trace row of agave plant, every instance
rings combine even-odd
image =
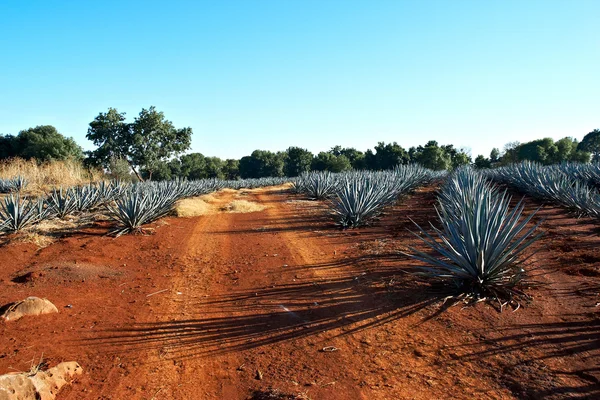
[[[566,207],[580,216],[587,216],[600,219],[600,193],[595,182],[599,182],[597,175],[599,167],[595,165],[569,164],[546,166],[531,162],[524,162],[519,164],[514,164],[499,168],[490,171],[488,176],[492,179],[509,185],[524,193],[542,201],[546,201]]]
[[[344,228],[355,228],[366,224],[381,213],[384,208],[395,203],[399,196],[426,184],[444,174],[429,170],[418,165],[409,165],[407,166],[400,166],[393,170],[387,171],[353,171],[335,174],[328,172],[313,172],[304,174],[297,178],[293,183],[295,191],[306,195],[312,199],[326,199],[338,223]]]
[[[6,193],[19,192],[25,188],[28,184],[28,181],[24,177],[20,176],[15,176],[17,177],[6,179],[0,179],[0,193]]]
[[[42,221],[54,218],[63,219],[70,215],[84,213],[96,209],[111,202],[124,191],[125,186],[117,181],[113,181],[68,188],[57,188],[53,190],[44,198],[28,198],[23,196],[18,192],[6,196],[0,204],[0,232],[16,232]]]
[[[481,174],[468,168],[455,171],[442,186],[439,193],[437,211],[439,219],[437,225],[431,224],[429,233],[415,223],[419,232],[413,232],[432,251],[423,251],[410,247],[411,252],[405,254],[426,264],[420,268],[417,274],[429,280],[437,281],[450,286],[457,296],[468,301],[478,301],[488,299],[498,300],[501,308],[507,304],[519,305],[519,301],[526,296],[522,289],[527,276],[523,266],[522,252],[542,235],[535,232],[540,223],[528,225],[536,213],[523,217],[524,205],[522,199],[514,208],[509,207],[511,199],[505,191],[501,191]]]
[[[0,232],[16,232],[42,221],[54,218],[64,219],[72,215],[79,215],[96,211],[102,211],[119,225],[112,233],[119,235],[141,229],[142,225],[152,222],[164,216],[172,211],[177,200],[187,197],[197,196],[224,188],[241,189],[277,185],[287,182],[285,178],[263,178],[234,181],[225,181],[213,179],[197,180],[193,181],[179,180],[159,182],[142,182],[134,184],[124,184],[118,181],[107,182],[67,188],[56,188],[44,198],[33,199],[23,197],[18,193],[12,193],[0,203]]]
[[[196,180],[192,181],[182,180],[137,183],[126,188],[126,190],[112,202],[107,204],[108,215],[114,220],[118,222],[118,227],[112,232],[118,236],[127,233],[141,230],[142,226],[158,219],[170,213],[173,209],[177,201],[183,198],[197,196],[226,188],[235,189],[240,189],[244,188],[251,189],[260,187],[280,185],[289,182],[288,178],[260,178],[231,181],[227,181],[212,179]]]

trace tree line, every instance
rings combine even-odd
[[[43,162],[55,160],[74,159],[82,160],[89,167],[101,168],[113,176],[122,179],[133,176],[137,179],[162,180],[178,178],[196,179],[209,178],[232,179],[288,176],[293,177],[309,171],[323,171],[340,172],[352,169],[381,170],[391,169],[399,165],[417,163],[434,170],[451,170],[463,165],[471,164],[478,168],[490,168],[526,160],[535,161],[546,165],[569,161],[580,162],[600,162],[600,130],[596,129],[586,135],[581,142],[569,136],[556,141],[548,137],[524,143],[508,143],[502,151],[494,148],[488,157],[479,154],[473,161],[467,151],[455,148],[452,144],[442,145],[432,140],[423,145],[406,149],[396,142],[390,143],[379,142],[374,148],[363,152],[354,148],[334,147],[327,151],[315,154],[301,147],[289,147],[286,151],[275,152],[264,150],[256,150],[239,160],[205,156],[200,153],[183,154],[191,147],[192,128],[177,128],[155,106],[141,111],[131,122],[127,122],[126,115],[113,108],[99,114],[90,122],[86,138],[96,146],[94,150],[86,152],[71,138],[66,137],[48,124],[21,131],[16,135],[0,135],[0,159],[19,157]]]

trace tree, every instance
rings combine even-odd
[[[240,175],[239,170],[239,160],[233,159],[227,159],[223,167],[223,174],[225,178],[226,179],[231,180],[235,180],[239,179]]]
[[[313,170],[318,171],[343,172],[352,168],[352,167],[347,157],[343,154],[335,155],[331,152],[321,152],[312,160],[312,164],[311,166]]]
[[[517,141],[513,142],[505,143],[503,154],[499,160],[500,165],[504,165],[518,162],[519,160],[518,153],[518,149],[521,144]]]
[[[387,144],[383,142],[379,142],[375,149],[376,150],[375,157],[377,168],[381,170],[392,169],[399,165],[408,164],[410,160],[407,151],[395,142]]]
[[[478,155],[475,160],[474,164],[477,169],[486,169],[491,168],[491,160],[486,158],[482,155]]]
[[[490,154],[490,161],[491,163],[495,163],[499,161],[500,156],[500,152],[498,148],[493,148]]]
[[[366,169],[365,154],[359,151],[354,148],[343,148],[340,146],[334,146],[329,152],[337,157],[341,156],[345,156],[351,165],[351,168],[358,170]]]
[[[16,138],[12,135],[0,135],[0,159],[4,159],[16,157],[18,156],[18,151]]]
[[[286,150],[286,155],[284,165],[284,171],[286,176],[290,177],[294,177],[300,175],[301,173],[310,171],[311,163],[313,158],[313,154],[309,151],[305,149],[297,147],[291,147]]]
[[[43,125],[20,131],[17,136],[8,135],[0,136],[0,158],[20,157],[27,159],[35,159],[42,162],[46,161],[72,159],[83,159],[83,150],[72,138],[68,138],[59,133],[56,128],[50,125]]]
[[[471,158],[466,149],[458,149],[454,148],[452,144],[448,145],[441,146],[444,152],[450,157],[451,163],[451,169],[455,169],[461,166],[471,164]]]
[[[189,153],[191,154],[182,155],[179,159],[180,162],[179,171],[180,169],[179,176],[192,180],[194,180],[206,178],[206,160],[204,156],[200,153]]]
[[[450,155],[443,148],[438,145],[437,141],[429,141],[424,147],[422,146],[417,147],[414,152],[414,158],[416,162],[427,168],[434,170],[444,170],[452,168],[452,160]]]
[[[162,112],[157,111],[152,105],[149,109],[143,109],[133,123],[125,123],[125,113],[120,113],[111,107],[107,113],[100,113],[90,124],[86,137],[94,143],[98,148],[89,154],[90,158],[100,165],[106,165],[107,160],[114,156],[122,158],[127,161],[139,180],[143,180],[138,172],[139,167],[143,167],[151,180],[154,171],[158,168],[162,168],[161,162],[190,148],[192,132],[191,128],[176,129],[171,122],[167,120]]]
[[[115,179],[132,182],[131,181],[136,178],[131,174],[131,169],[128,162],[120,158],[114,157],[110,159],[108,171],[112,179]]]
[[[86,138],[94,143],[98,147],[94,151],[88,152],[88,163],[98,166],[108,167],[111,160],[115,158],[125,160],[131,166],[131,162],[127,157],[130,151],[130,146],[126,139],[129,135],[129,125],[124,121],[126,120],[125,113],[119,113],[115,108],[109,108],[108,112],[99,114],[89,125]]]
[[[241,159],[239,165],[239,170],[241,178],[245,179],[248,178],[273,177],[280,177],[284,176],[283,171],[285,153],[274,153],[269,151],[259,150],[255,150],[250,156],[246,156]]]
[[[578,146],[578,150],[579,150],[591,153],[593,163],[594,162],[600,162],[600,129],[595,129],[588,133],[581,141]]]
[[[222,171],[224,165],[224,161],[217,157],[205,157],[206,164],[205,171],[205,177],[213,179],[223,179],[224,175]]]

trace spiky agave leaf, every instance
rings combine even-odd
[[[152,222],[166,215],[172,210],[177,197],[167,191],[158,189],[150,186],[142,187],[132,187],[120,197],[116,199],[114,205],[107,205],[108,212],[110,217],[119,223],[120,226],[112,232],[118,236],[141,229],[142,225]]]
[[[18,193],[12,194],[5,198],[1,204],[0,215],[0,229],[5,232],[15,232],[39,222],[47,217],[48,213],[43,200],[33,201],[29,199],[22,199]]]
[[[54,189],[46,201],[48,205],[49,213],[50,213],[62,219],[78,210],[78,202],[72,188],[68,188],[65,190],[61,187],[58,189]]]
[[[522,217],[524,205],[521,200],[514,208],[510,209],[510,197],[505,193],[500,193],[484,181],[480,182],[470,190],[464,190],[465,197],[440,196],[440,202],[437,211],[441,226],[441,230],[431,224],[432,235],[415,223],[420,232],[414,234],[419,238],[432,250],[434,254],[421,251],[411,247],[412,253],[403,253],[428,265],[419,268],[421,276],[449,283],[466,296],[478,299],[491,298],[509,302],[522,293],[519,287],[525,277],[525,273],[520,264],[521,256],[525,249],[541,237],[541,233],[534,233],[541,222],[527,228],[535,213]],[[456,185],[466,180],[454,177]],[[459,201],[458,205],[448,201]]]
[[[539,164],[531,162],[525,162],[518,164],[514,164],[491,171],[489,176],[495,180],[506,183],[527,194],[538,199],[551,202],[567,208],[579,215],[585,215],[595,218],[600,218],[600,194],[596,188],[589,186],[581,180],[568,176],[558,168],[550,167],[545,167]]]
[[[420,166],[401,166],[392,171],[378,172],[356,171],[343,174],[335,197],[331,203],[332,210],[337,217],[339,223],[343,228],[358,227],[365,224],[380,213],[385,207],[394,203],[398,197],[430,181],[436,174]]]

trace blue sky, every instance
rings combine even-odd
[[[101,1],[3,0],[0,4],[0,133],[12,133],[41,124],[50,124],[88,149],[93,147],[85,138],[88,124],[100,112],[114,106],[132,119],[141,109],[154,105],[179,127],[190,126],[194,132],[192,150],[224,158],[238,158],[256,149],[282,150],[294,144],[318,153],[338,144],[365,150],[380,141],[396,141],[407,148],[431,140],[471,148],[474,156],[513,141],[527,141],[535,138],[572,136],[579,139],[600,125],[600,1],[505,1],[344,1],[323,0]]]

